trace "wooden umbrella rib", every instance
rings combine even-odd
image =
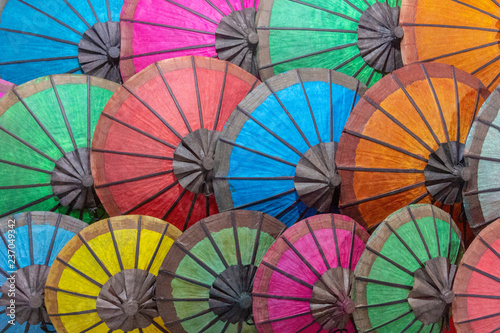
[[[435,231],[436,239],[437,243],[438,257],[441,257],[441,251],[440,244],[439,235],[436,218],[435,216],[435,212],[432,206],[431,207],[431,208],[433,220]]]
[[[353,224],[353,228],[351,232],[351,242],[349,258],[348,269],[351,270],[353,256],[354,244],[356,232],[356,228],[357,222],[354,221]]]
[[[333,142],[334,125],[333,124],[334,115],[333,100],[333,95],[332,91],[333,89],[332,70],[329,70],[329,90],[330,110],[330,142]],[[356,93],[353,99],[354,102],[356,98]],[[359,87],[358,85],[357,88]]]
[[[321,275],[305,258],[289,240],[283,235],[280,237],[287,245],[299,258],[309,269],[318,279],[322,280],[322,276]]]
[[[357,32],[356,30],[334,29],[315,28],[299,27],[276,27],[260,26],[255,28],[258,30],[269,30],[298,31],[305,31],[324,32],[345,33],[352,33],[356,34]]]
[[[200,97],[200,93],[199,84],[197,76],[196,65],[194,56],[191,56],[191,60],[193,72],[197,101],[198,111],[199,112],[200,128],[203,129],[204,127],[203,120],[202,107]]]
[[[79,67],[77,67],[65,72],[64,74],[70,74],[74,73],[79,70],[81,70],[81,69],[80,65]]]
[[[227,321],[222,330],[221,333],[225,333],[228,328],[230,324],[230,323],[231,322]]]
[[[330,214],[330,218],[332,227],[333,237],[337,259],[337,267],[342,267],[341,264],[340,254],[339,247],[338,239],[337,235],[335,222],[333,214]]]
[[[100,21],[96,12],[91,2],[91,0],[87,0],[87,4],[88,4],[91,10],[96,21],[96,22],[100,22]],[[111,20],[111,18],[108,19]]]
[[[78,43],[77,43],[70,41],[45,35],[28,32],[19,30],[11,29],[0,27],[0,31],[4,31],[7,32],[20,34],[25,35],[42,38],[45,39],[61,43],[66,44],[77,46],[78,46]],[[5,64],[7,63],[3,63],[1,64]]]
[[[113,154],[130,156],[147,158],[164,160],[168,160],[172,161],[174,159],[171,157],[162,156],[156,155],[144,154],[128,152],[123,152],[110,150],[98,149],[94,148],[91,150],[95,152]]]
[[[477,268],[465,263],[462,263],[463,266],[488,278],[496,282],[499,282],[500,284],[500,278],[493,275]]]
[[[14,325],[11,325],[8,321],[6,325],[7,326],[4,326],[2,330],[1,329],[0,333],[2,333],[6,332],[9,328],[14,327]]]
[[[213,287],[210,285],[208,285],[193,279],[188,278],[165,270],[159,270],[159,273],[164,274],[166,274],[179,279],[196,285],[207,289],[211,289]]]
[[[209,0],[205,0],[206,2],[220,14],[223,16],[226,16],[219,7],[218,7]]]
[[[158,243],[153,254],[147,267],[146,270],[147,271],[149,272],[156,257],[163,240],[170,224],[168,223],[166,223],[165,227],[162,233]]]
[[[311,314],[311,310],[308,311],[284,317],[280,317],[260,322],[259,325],[272,323],[295,318]]]
[[[486,11],[472,5],[466,3],[462,1],[456,0],[451,0],[454,2],[470,8],[474,10],[484,14],[493,18],[500,21],[500,17]]]
[[[80,333],[84,333],[88,332],[93,329],[102,324],[103,324],[103,321],[101,320],[99,321],[85,329],[80,332]]]
[[[297,204],[301,202],[300,198],[297,198],[293,203],[284,209],[275,216],[278,220],[279,219],[285,215],[289,212],[294,208],[298,205]]]
[[[314,126],[316,134],[317,134],[318,142],[320,143],[322,142],[317,123],[314,113],[311,106],[310,101],[305,88],[302,78],[300,74],[300,69],[296,69],[297,76],[298,78],[307,103],[310,114],[313,121]]]
[[[242,149],[250,152],[276,161],[294,167],[298,166],[295,163],[289,162],[279,157],[276,157],[250,148],[246,147],[235,142],[229,140],[222,137],[221,138],[220,136],[219,141]]]
[[[139,215],[138,220],[138,225],[137,229],[138,231],[137,236],[136,243],[135,260],[134,269],[138,269],[139,256],[140,250],[141,231],[142,229],[142,215]]]
[[[199,223],[206,236],[209,240],[213,248],[217,254],[220,260],[227,270],[229,266],[220,249],[217,244],[214,240],[205,223],[202,219]]]
[[[459,142],[461,137],[460,134],[460,127],[461,129],[460,122],[461,124],[460,118],[461,120],[460,113],[460,99],[458,89],[458,84],[456,76],[455,67],[452,67],[452,74],[453,78],[455,95],[456,111],[456,117],[457,121],[456,128],[456,141]],[[456,154],[457,160],[460,155],[460,146],[458,143],[456,146]],[[461,161],[455,160],[455,156],[453,153],[452,155],[454,162],[458,164]]]
[[[172,0],[163,0],[165,1],[172,4],[189,12],[192,14],[201,18],[216,25],[219,23],[206,16],[196,11],[178,3]]]
[[[366,309],[378,307],[389,306],[405,303],[407,302],[407,299],[402,299],[400,300],[387,302],[375,304],[365,305],[360,306],[356,306],[356,309]]]
[[[228,5],[231,11],[232,12],[236,11],[235,10],[229,0],[226,0],[226,2]]]
[[[406,332],[417,320],[416,316],[407,326],[405,326],[401,332],[402,333]],[[424,324],[420,322],[421,326],[422,324],[421,328],[423,325]]]
[[[219,274],[213,270],[206,264],[196,256],[192,253],[180,243],[178,242],[174,242],[174,246],[175,245],[183,252],[187,255],[201,267],[209,273],[216,278],[219,277]]]
[[[499,7],[500,7],[500,3],[496,0],[491,0],[493,3]]]
[[[7,278],[11,277],[10,276],[6,271],[1,268],[0,269],[0,274]]]
[[[337,170],[355,171],[360,172],[370,172],[391,173],[424,173],[424,170],[414,169],[398,169],[382,168],[378,168],[349,166],[337,166]]]
[[[203,327],[199,332],[200,333],[205,332],[209,329],[214,325],[219,322],[221,316],[219,315],[218,315],[214,318]]]
[[[431,62],[440,59],[468,52],[477,50],[479,49],[497,45],[500,44],[500,41],[494,41],[496,42],[492,42],[469,48],[449,53],[434,57],[426,59],[421,60],[421,62]]]
[[[26,214],[28,233],[28,241],[30,260],[30,265],[34,265],[33,245],[33,238],[32,221],[33,223],[31,212],[29,212]]]
[[[479,117],[475,120],[483,124],[495,129],[500,132],[500,126],[498,126],[494,124],[491,122],[485,120],[480,117]]]
[[[2,126],[0,124],[0,130],[19,142],[29,148],[33,151],[51,162],[55,164],[57,163],[57,160],[56,160],[44,153],[40,150],[26,141],[19,137]]]
[[[219,101],[218,105],[214,122],[213,130],[215,131],[217,127],[218,124],[221,111],[223,99],[225,91],[226,81],[227,83],[227,77],[229,62],[226,62],[225,67],[223,80],[220,94]]]
[[[17,189],[21,189],[32,188],[41,187],[50,186],[53,184],[47,183],[43,183],[41,184],[34,184],[20,185],[4,186],[0,186],[0,190]]]
[[[360,23],[358,22],[360,21],[355,19],[340,13],[334,12],[324,8],[308,3],[304,2],[300,0],[289,0],[287,1],[293,2],[306,6],[334,15],[356,23]]]
[[[91,26],[83,17],[67,0],[63,0],[64,2],[67,6],[86,26],[87,26],[90,30]]]
[[[367,80],[366,84],[368,87],[375,73],[375,70],[372,69],[372,71],[368,78],[368,80]]]
[[[208,196],[205,196],[206,208],[206,215],[207,217],[210,216],[210,201]]]
[[[188,225],[194,208],[198,195],[199,194],[195,194],[189,210],[183,227],[182,231],[185,231],[186,230]]]
[[[414,276],[413,272],[412,272],[401,265],[397,263],[388,257],[375,250],[369,246],[368,245],[364,248],[377,256],[383,259],[397,268],[404,272],[413,277]]]
[[[144,53],[138,54],[133,54],[129,56],[119,58],[122,60],[128,60],[134,58],[147,56],[156,55],[164,53],[183,51],[195,49],[211,47],[215,47],[215,44],[204,44],[200,45],[197,45],[182,47],[172,49],[162,50]]]
[[[363,70],[369,65],[365,62],[357,69],[357,71],[352,75],[354,78],[358,78],[357,77],[362,71]]]
[[[490,82],[487,86],[487,89],[490,89],[494,82],[496,82],[500,77],[500,71]]]
[[[88,314],[97,312],[97,309],[90,309],[92,310],[76,311],[77,312],[59,313],[49,314],[49,316],[61,317],[62,316],[71,316]]]
[[[295,333],[299,333],[304,331],[317,322],[314,320],[308,324],[304,326]],[[318,331],[317,333],[319,333]]]
[[[111,9],[110,5],[109,0],[106,0],[106,7],[107,11],[108,21],[111,21],[112,20],[111,13]]]
[[[162,218],[162,220],[166,220],[168,217],[178,204],[187,191],[187,189],[183,189],[183,190],[179,195],[175,201],[169,208],[165,214]],[[208,214],[207,215],[208,217]]]
[[[251,265],[255,265],[255,263],[259,246],[260,238],[261,231],[264,217],[264,213],[261,212],[259,215],[260,215],[259,222],[257,227],[255,239],[253,247],[252,255],[250,263]]]
[[[312,290],[313,289],[313,285],[310,284],[295,276],[288,273],[269,263],[265,261],[262,261],[261,264],[284,276],[308,288]]]
[[[476,74],[480,71],[484,69],[494,63],[500,60],[500,56],[496,56],[496,57],[484,64],[479,67],[473,71],[470,73],[474,75]]]
[[[457,324],[463,324],[477,321],[482,320],[483,320],[495,317],[500,316],[500,312],[496,312],[498,313],[495,313],[479,317],[473,318],[466,320],[455,323]]]
[[[417,27],[421,27],[442,28],[459,29],[470,30],[474,30],[490,32],[500,32],[500,29],[487,28],[481,27],[464,26],[454,25],[435,24],[413,23],[406,23],[406,22],[402,24],[402,26]]]
[[[315,244],[322,258],[326,268],[327,268],[328,271],[331,267],[329,264],[324,252],[310,224],[308,219],[306,219],[305,222],[308,228],[309,232],[312,237]]]
[[[476,120],[476,116],[480,106],[479,104],[480,98],[480,93],[483,85],[480,80],[478,83],[478,84],[476,100],[473,117],[472,116],[472,120],[473,122],[475,118]],[[468,132],[469,134],[472,127],[472,126],[469,126],[469,128]],[[491,82],[490,85],[492,84]],[[500,73],[499,74],[500,76]],[[489,86],[488,87],[489,89]]]
[[[298,218],[296,219],[294,223],[296,223],[304,218],[304,217],[309,210],[311,208],[307,207],[303,210],[305,211],[302,211]]]
[[[212,312],[212,309],[208,308],[210,309],[206,309],[194,315],[189,316],[175,321],[166,323],[167,326],[179,324],[189,320],[195,319],[204,315]]]
[[[344,0],[344,2],[357,11],[361,14],[364,12],[359,8],[349,1],[348,0]]]
[[[299,301],[308,303],[313,302],[315,301],[310,298],[306,298],[289,296],[278,295],[266,294],[256,293],[252,293],[253,298],[254,297],[267,298],[284,300]]]
[[[361,82],[358,80],[356,84],[356,87],[351,106],[350,112],[352,112],[356,104],[356,98],[361,95],[359,95],[359,90]],[[333,70],[330,70],[330,75],[332,71]],[[331,89],[330,92],[331,94]],[[333,139],[332,140],[333,142]]]
[[[79,275],[81,276],[93,284],[101,288],[104,286],[98,282],[87,275],[73,266],[67,262],[58,257],[56,257],[56,260],[63,264],[65,266],[69,268]]]
[[[128,22],[136,24],[141,24],[160,27],[165,28],[179,30],[192,32],[204,34],[214,35],[214,32],[207,31],[203,30],[180,27],[169,25],[151,22],[134,20],[135,19],[129,19],[121,18],[120,21]]]
[[[208,302],[209,300],[209,298],[173,298],[157,297],[156,300],[160,302]]]
[[[477,237],[483,244],[484,245],[498,258],[500,259],[500,253],[495,249],[486,241],[480,236],[482,235],[478,235]]]
[[[238,230],[236,223],[236,217],[234,211],[231,211],[230,214],[232,222],[233,235],[235,242],[236,259],[239,266],[242,266],[241,247],[240,249]]]
[[[9,245],[4,233],[1,229],[0,232],[0,237],[2,240],[6,249],[9,249],[8,245]],[[21,269],[21,268],[17,260],[14,259],[14,263],[17,269]]]
[[[366,333],[375,331],[392,323],[406,316],[412,312],[414,310],[410,310],[384,323],[365,331]]]
[[[75,296],[81,297],[83,298],[95,299],[99,298],[96,296],[88,295],[66,290],[50,286],[45,286],[45,288],[56,292],[60,292]]]
[[[152,196],[151,196],[135,206],[128,210],[122,213],[125,215],[129,214],[139,208],[148,203],[156,198],[169,190],[178,184],[178,183],[177,179],[176,181],[161,190]]]
[[[63,117],[64,122],[72,143],[73,145],[74,150],[78,149],[69,121],[67,117],[66,112],[61,100],[54,81],[53,76],[49,76],[53,91],[54,91],[60,110]],[[78,172],[76,169],[74,170]]]
[[[79,57],[77,56],[66,56],[62,57],[58,57],[44,58],[32,59],[20,60],[4,62],[0,62],[0,66],[4,65],[21,64],[35,62],[50,61],[65,60],[76,59]]]
[[[116,185],[119,185],[132,182],[156,177],[171,173],[174,171],[171,169],[169,170],[163,171],[132,178],[130,178],[118,181],[97,185],[95,187],[96,189],[108,187]]]
[[[419,235],[419,237],[423,244],[429,259],[433,258],[432,257],[431,255],[427,244],[420,228],[412,211],[411,210],[410,206],[407,206],[407,211],[409,214],[415,227],[416,228]]]
[[[124,269],[124,268],[121,256],[119,250],[118,246],[114,232],[111,221],[110,219],[107,220],[108,226],[113,243],[113,247],[118,261],[121,271],[125,270]]]
[[[237,180],[248,180],[252,181],[256,180],[260,181],[267,180],[293,180],[295,176],[287,176],[267,177],[242,177],[224,176],[220,176],[218,177],[214,177],[214,179],[220,180],[218,179]]]
[[[49,199],[56,196],[53,194],[51,194],[46,196],[19,207],[9,211],[5,213],[0,215],[0,218],[2,218],[30,207]]]
[[[493,295],[489,295],[471,294],[455,294],[456,297],[468,297],[475,298],[492,299],[500,299],[500,296]]]
[[[464,193],[464,196],[468,196],[481,194],[488,193],[498,192],[500,191],[500,187],[496,188],[484,189],[472,191],[468,191]]]
[[[395,229],[388,223],[384,221],[383,224],[389,228],[390,230],[398,239],[409,252],[414,258],[419,265],[423,268],[425,267],[421,260],[418,257],[411,248],[403,239]]]
[[[295,188],[293,188],[291,189],[286,191],[269,197],[251,202],[246,204],[241,205],[233,208],[232,210],[244,209],[254,205],[273,200],[288,194],[295,192]]]

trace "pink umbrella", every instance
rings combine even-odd
[[[0,98],[12,89],[15,85],[12,83],[0,79]]]
[[[229,61],[256,75],[257,69],[255,54],[258,37],[255,28],[255,17],[258,0],[130,0],[125,0],[121,16],[121,57],[120,68],[124,81],[152,63],[168,58],[190,55],[213,57]]]

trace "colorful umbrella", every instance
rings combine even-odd
[[[9,82],[0,79],[0,97],[1,97],[11,90],[15,85]]]
[[[206,331],[217,332],[256,332],[252,322],[252,299],[251,295],[254,275],[265,253],[286,227],[276,219],[264,213],[252,211],[233,211],[218,214],[199,221],[177,239],[163,262],[157,284],[157,297],[159,312],[167,327],[173,332],[202,332]]]
[[[84,73],[118,82],[122,82],[118,66],[120,51],[120,32],[118,20],[123,0],[97,0],[77,1],[57,0],[45,1],[5,0],[0,7],[0,45],[4,46],[0,55],[0,74],[2,78],[20,85],[32,79],[51,74],[72,73]]]
[[[470,226],[476,234],[485,226],[500,217],[500,184],[498,176],[500,172],[499,164],[500,162],[500,157],[498,145],[500,141],[500,117],[499,113],[500,107],[500,90],[498,87],[483,105],[480,110],[476,119],[473,124],[466,142],[465,155],[471,168],[471,178],[464,190],[464,204]]]
[[[351,288],[353,284],[353,272],[369,238],[369,234],[353,220],[347,216],[332,214],[323,214],[300,221],[284,232],[267,252],[256,273],[253,291],[254,320],[260,332],[296,332],[300,331],[317,332],[355,332],[351,314],[354,310],[354,304],[351,298]]]
[[[463,154],[465,140],[476,113],[489,94],[486,88],[473,76],[448,65],[427,63],[411,65],[398,70],[387,76],[369,90],[355,107],[351,116],[347,122],[339,143],[339,149],[336,160],[341,181],[340,211],[366,226],[374,226],[395,210],[413,203],[434,203],[451,211],[455,207],[454,212],[460,211],[464,181],[471,178]]]
[[[352,109],[367,88],[359,81],[344,74],[325,69],[300,69],[278,75],[262,84],[238,105],[221,135],[217,146],[214,187],[219,210],[238,209],[250,209],[264,212],[276,217],[286,224],[291,225],[307,216],[314,215],[316,211],[329,212],[337,207],[339,179],[335,169],[335,152],[342,129]]]
[[[114,91],[118,88],[118,84],[98,78],[81,75],[57,75],[40,78],[14,88],[0,100],[0,140],[3,144],[0,149],[0,218],[21,211],[53,211],[73,216],[88,222],[94,221],[104,213],[94,192],[90,166],[90,144],[99,115]]]
[[[257,76],[257,68],[255,55],[258,36],[255,30],[255,17],[258,0],[211,0],[203,1],[181,0],[126,0],[120,19],[122,31],[122,46],[120,67],[124,81],[154,62],[164,59],[188,55],[215,57],[236,64],[252,74]]]
[[[52,328],[44,303],[44,289],[49,269],[58,253],[72,237],[88,225],[74,218],[50,212],[28,212],[11,215],[0,219],[0,230],[2,255],[0,261],[0,278],[1,288],[0,307],[2,315],[0,317],[0,329],[4,332],[42,332]]]
[[[481,231],[464,255],[457,273],[453,289],[457,299],[453,302],[452,312],[457,332],[497,332],[500,325],[500,313],[498,313],[498,300],[500,297],[498,290],[498,282],[500,278],[498,267],[500,257],[499,253],[500,249],[500,220],[497,220]]]
[[[181,233],[177,228],[161,220],[146,216],[129,215],[100,221],[91,225],[70,240],[66,246],[60,251],[48,275],[45,292],[45,300],[48,313],[57,332],[86,332],[92,330],[107,332],[167,332],[158,313],[154,292],[157,274],[162,262],[174,241]]]
[[[401,0],[378,1],[374,0],[334,0],[330,1],[314,0],[261,0],[257,17],[257,29],[260,42],[258,46],[258,65],[262,79],[267,79],[273,75],[297,68],[316,67],[333,69],[354,77],[369,86],[379,80],[384,74],[403,66],[399,46],[403,31],[399,24],[399,8]]]
[[[234,108],[259,82],[256,78],[236,66],[224,61],[202,57],[182,57],[155,63],[122,86],[107,105],[97,125],[92,154],[92,169],[96,182],[96,190],[110,216],[133,213],[148,215],[168,220],[182,230],[205,216],[218,212],[212,192],[213,160],[215,146],[219,133]]]
[[[462,1],[452,0],[403,0],[400,20],[403,27],[405,36],[401,44],[401,50],[404,64],[410,64],[416,62],[438,62],[452,65],[476,76],[492,91],[500,82],[500,54],[498,46],[498,22],[500,18],[500,4],[495,0],[466,0]]]
[[[449,214],[430,204],[419,204],[407,206],[397,211],[384,220],[371,236],[355,270],[355,297],[356,309],[354,316],[356,327],[363,332],[440,332],[448,318],[449,308],[455,296],[451,290],[458,262],[463,254],[460,231]]]

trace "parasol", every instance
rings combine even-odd
[[[202,332],[206,331],[217,332],[256,332],[252,322],[252,299],[251,295],[254,275],[265,253],[286,227],[277,220],[264,213],[252,211],[232,211],[218,214],[199,221],[177,239],[163,262],[157,284],[157,298],[159,311],[167,327],[173,332]]]
[[[355,270],[355,297],[356,309],[354,316],[356,327],[363,332],[441,332],[448,320],[449,308],[455,296],[451,289],[458,263],[463,253],[463,245],[460,240],[460,232],[449,214],[430,204],[419,204],[404,207],[387,217],[374,232],[370,238]]]
[[[257,17],[257,29],[260,42],[258,46],[258,65],[262,79],[267,79],[273,75],[297,68],[316,67],[333,69],[354,77],[369,86],[379,80],[383,75],[401,67],[402,63],[399,45],[404,31],[399,25],[399,15],[401,0],[378,1],[374,0],[353,1],[343,0],[324,1],[320,0],[261,0]]]
[[[411,64],[381,79],[380,83],[370,88],[354,109],[341,137],[336,161],[342,181],[340,203],[341,212],[353,218],[364,226],[374,226],[391,213],[406,205],[416,203],[433,203],[450,211],[456,217],[461,209],[463,184],[470,176],[463,154],[465,140],[476,113],[489,94],[481,82],[471,75],[446,64]]]
[[[148,215],[168,220],[182,230],[204,217],[217,212],[214,196],[209,195],[213,192],[212,181],[213,156],[218,136],[230,114],[236,106],[259,82],[256,78],[236,66],[224,61],[202,57],[183,57],[155,63],[130,80],[120,88],[107,105],[97,125],[92,154],[92,169],[96,182],[96,190],[110,216],[133,213]]]
[[[38,77],[51,74],[74,73],[79,74],[84,73],[121,83],[121,79],[118,66],[120,51],[120,28],[118,22],[123,0],[97,0],[77,1],[57,0],[46,1],[24,0],[4,0],[0,6],[0,45],[4,46],[0,55],[0,74],[2,78],[17,84],[21,84]]]
[[[500,276],[498,269],[498,265],[500,257],[500,220],[497,220],[484,228],[479,234],[470,246],[464,255],[457,273],[454,285],[453,290],[456,295],[456,299],[453,303],[452,311],[457,332],[497,332],[500,325],[500,315],[498,312],[498,300],[500,297],[498,290],[498,283]]]
[[[500,157],[498,146],[500,139],[500,118],[499,114],[500,104],[500,91],[498,87],[483,105],[479,112],[477,117],[473,124],[466,142],[465,155],[469,163],[471,171],[471,178],[464,190],[464,201],[465,209],[470,226],[477,233],[485,226],[500,217],[500,211],[499,207],[500,201],[500,182],[498,181]]]
[[[90,171],[90,144],[96,123],[101,112],[111,95],[117,89],[118,84],[103,79],[82,75],[57,75],[40,78],[14,88],[0,100],[0,140],[2,144],[0,151],[0,217],[5,217],[15,212],[35,210],[56,212],[74,216],[87,222],[92,222],[103,213],[93,189],[93,179]]]
[[[49,212],[27,212],[11,215],[0,219],[0,228],[2,259],[0,263],[0,307],[1,311],[0,322],[0,329],[4,332],[42,332],[52,328],[44,303],[44,288],[49,270],[57,254],[73,236],[87,226],[84,222],[71,217]]]
[[[439,0],[404,0],[401,7],[401,16],[400,20],[404,30],[405,37],[400,45],[404,64],[410,64],[416,62],[436,62],[449,64],[474,75],[484,83],[492,91],[500,82],[500,57],[498,36],[500,15],[500,4],[495,0]]]
[[[161,220],[147,216],[129,215],[103,220],[91,225],[70,240],[66,246],[60,251],[48,275],[45,291],[45,300],[48,314],[57,332],[86,332],[92,330],[107,332],[167,332],[158,313],[154,293],[157,274],[163,260],[175,240],[181,233],[177,228]]]
[[[318,332],[355,332],[351,314],[354,310],[354,304],[351,298],[351,290],[354,280],[353,272],[369,238],[369,234],[353,220],[347,216],[332,214],[323,214],[300,221],[284,232],[268,251],[264,257],[255,277],[253,292],[254,304],[254,319],[259,332],[297,332],[301,331]]]
[[[299,69],[282,74],[267,80],[239,104],[222,133],[217,147],[214,186],[217,203],[220,210],[237,209],[248,209],[261,211],[276,217],[286,224],[290,225],[317,212],[330,212],[337,208],[339,178],[336,172],[334,161],[337,143],[344,125],[352,109],[367,88],[359,81],[344,74],[325,69]]]
[[[15,85],[9,82],[0,79],[0,97],[1,97],[11,90]]]
[[[120,19],[122,32],[122,44],[120,68],[124,81],[154,62],[169,58],[191,55],[214,57],[234,63],[252,74],[257,76],[257,68],[255,55],[258,38],[255,28],[255,17],[258,0],[211,0],[203,1],[181,0],[126,0]]]

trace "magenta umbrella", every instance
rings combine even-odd
[[[259,0],[125,0],[120,20],[121,34],[121,55],[120,68],[124,81],[152,63],[168,58],[190,55],[213,57],[229,61],[256,75],[257,71],[256,59],[255,55],[258,38],[255,28],[255,15]]]

